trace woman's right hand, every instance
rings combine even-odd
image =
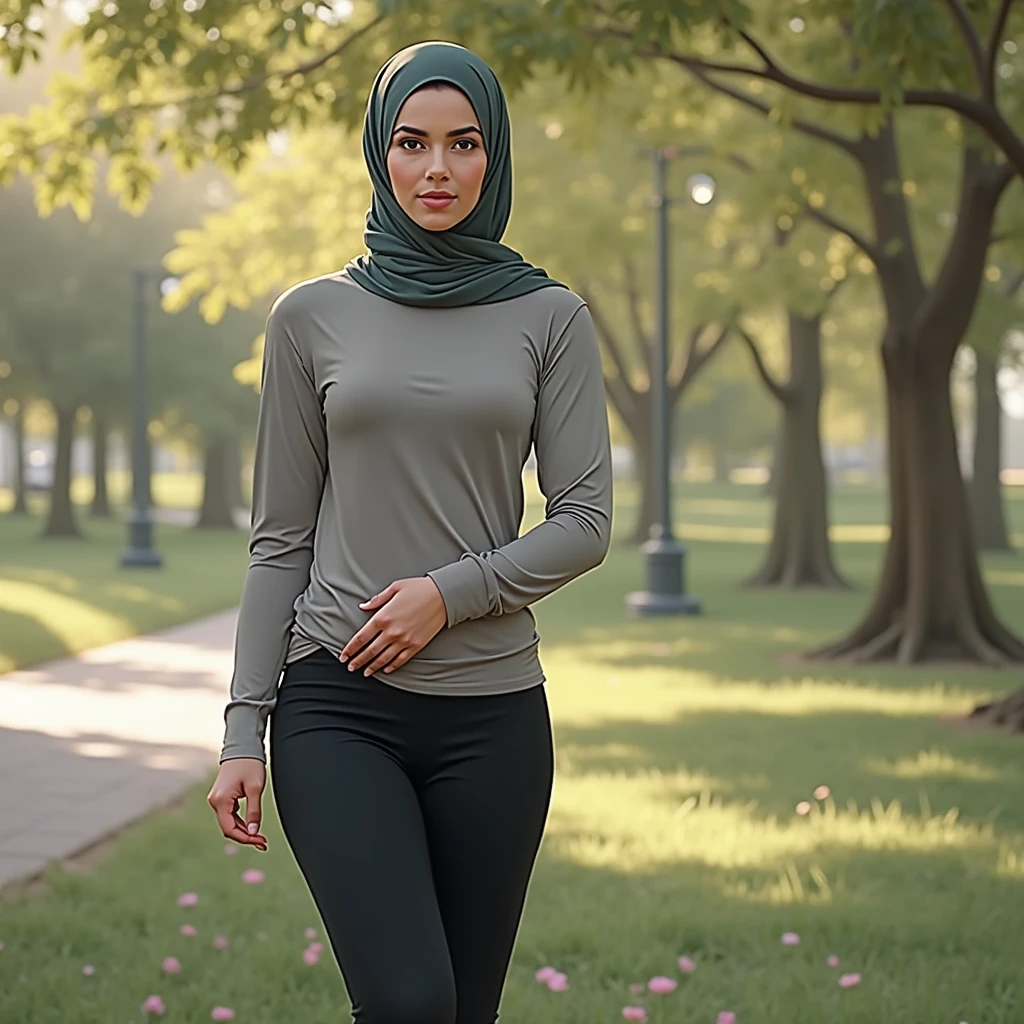
[[[241,844],[252,845],[266,853],[267,838],[259,833],[261,814],[260,804],[266,778],[266,766],[261,759],[249,757],[227,759],[221,765],[208,797],[208,802],[215,812],[221,831],[225,837]],[[246,817],[244,822],[239,815],[239,801],[243,797],[246,802]]]

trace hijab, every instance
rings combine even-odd
[[[494,72],[480,57],[462,46],[445,42],[423,42],[398,51],[378,72],[368,99],[362,139],[364,157],[374,191],[363,237],[367,253],[348,263],[344,270],[358,284],[376,295],[411,306],[452,307],[500,302],[546,287],[567,287],[523,259],[520,254],[500,241],[511,213],[512,183],[509,118],[505,98]],[[478,202],[468,216],[449,229],[434,232],[420,227],[401,207],[393,194],[386,158],[399,111],[408,97],[423,86],[439,82],[454,86],[466,96],[476,113],[483,137],[487,163]]]

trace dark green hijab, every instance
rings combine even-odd
[[[379,71],[370,94],[363,132],[363,152],[374,190],[363,239],[369,253],[350,262],[344,270],[361,286],[377,295],[411,306],[450,307],[500,302],[546,287],[565,287],[501,242],[511,211],[512,183],[509,119],[504,95],[492,69],[472,51],[448,42],[427,42],[408,47],[394,55]],[[387,168],[387,154],[398,114],[407,97],[423,86],[435,82],[449,83],[464,93],[478,117],[488,161],[477,205],[465,219],[446,231],[429,231],[419,226],[402,210],[393,193]]]

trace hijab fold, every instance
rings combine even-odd
[[[499,302],[546,287],[566,287],[501,242],[511,212],[512,180],[509,115],[501,87],[491,68],[471,50],[448,42],[428,42],[411,46],[395,54],[378,72],[369,97],[362,138],[364,156],[373,188],[373,198],[367,215],[363,241],[368,252],[347,264],[345,271],[356,283],[375,294],[410,306],[451,307]],[[444,232],[424,229],[405,213],[394,196],[387,167],[387,154],[399,111],[409,96],[424,85],[443,81],[462,91],[474,109],[483,135],[487,164],[478,202],[469,215]]]

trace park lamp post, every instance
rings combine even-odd
[[[685,548],[674,538],[672,521],[671,462],[671,413],[668,376],[668,357],[670,324],[669,207],[678,200],[666,194],[666,180],[669,161],[687,152],[679,147],[659,147],[642,153],[653,158],[654,188],[652,204],[656,211],[657,308],[658,340],[654,370],[651,381],[652,433],[654,454],[652,473],[657,495],[655,520],[651,526],[648,539],[641,548],[645,558],[645,590],[627,593],[626,616],[634,618],[662,615],[698,615],[701,611],[701,600],[685,591]],[[695,174],[687,181],[685,197],[701,207],[709,205],[715,197],[716,187],[714,180],[706,174]]]
[[[132,462],[133,505],[128,518],[128,545],[121,553],[120,564],[124,567],[160,567],[163,563],[162,555],[153,547],[153,524],[151,516],[151,451],[148,434],[148,420],[146,390],[146,364],[147,288],[156,281],[159,296],[167,295],[178,286],[177,278],[167,275],[159,265],[133,268],[133,314],[134,338]]]

